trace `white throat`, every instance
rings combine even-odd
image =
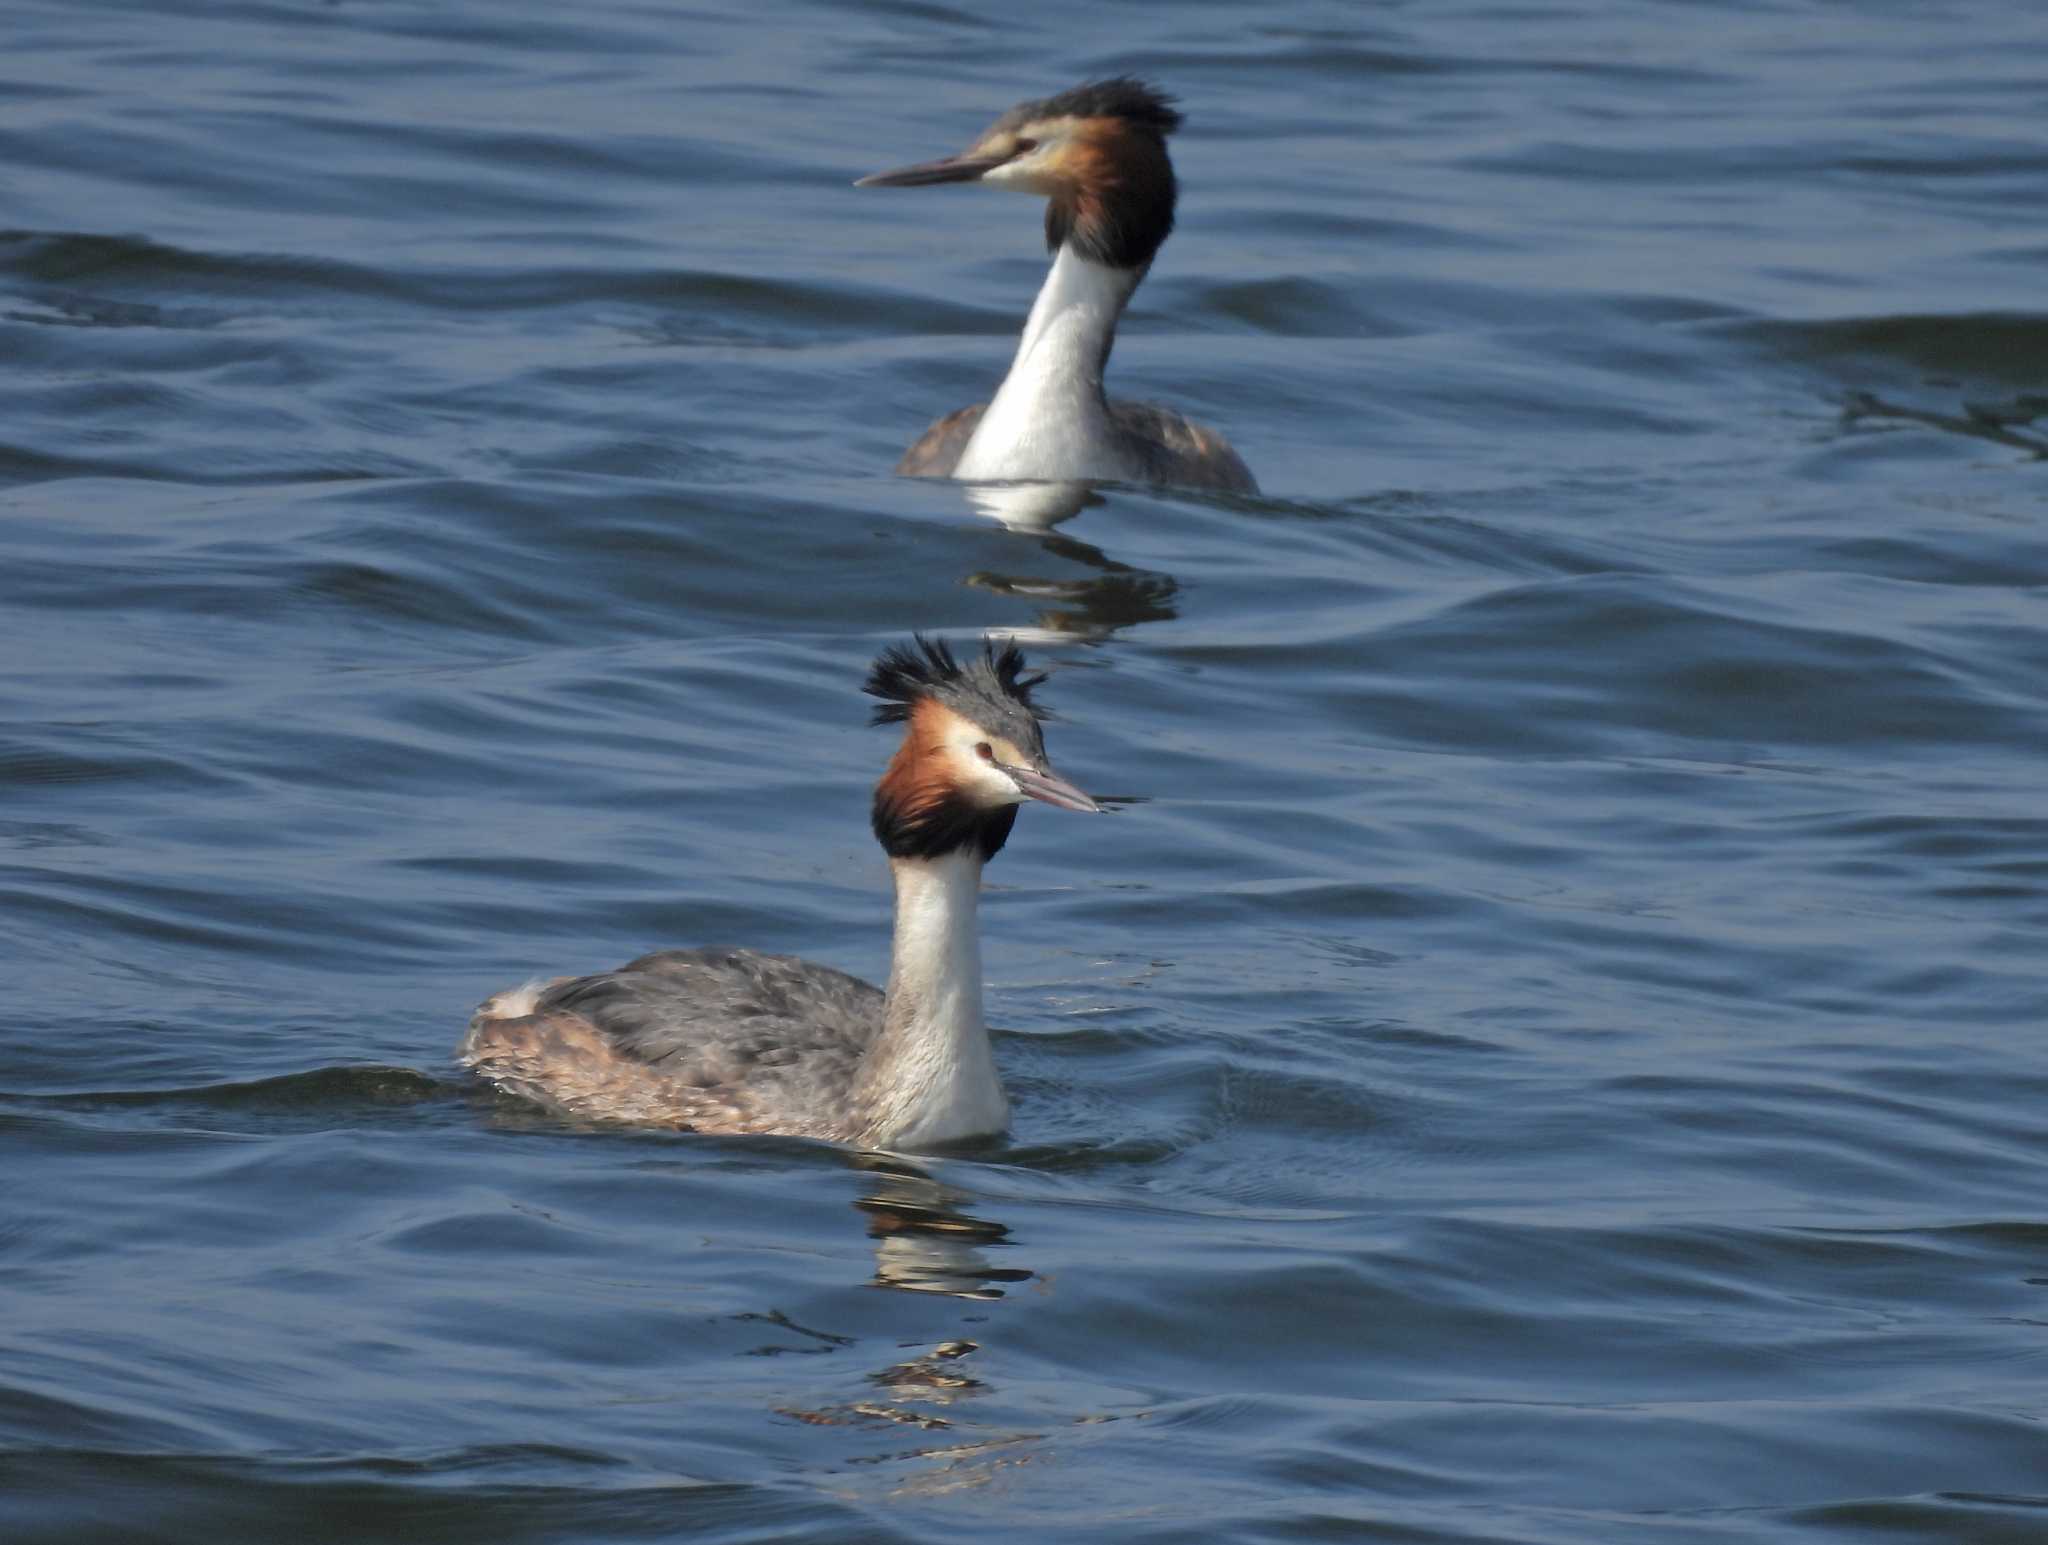
[[[895,929],[883,1029],[864,1059],[856,1081],[856,1098],[867,1114],[865,1140],[879,1147],[919,1148],[1000,1132],[1007,1126],[1008,1108],[982,1014],[982,983],[976,915],[983,860],[972,845],[934,860],[892,860],[896,897]]]
[[[1062,244],[1031,311],[1013,364],[954,469],[954,477],[970,480],[1143,477],[1143,469],[1120,451],[1102,386],[1102,375],[1120,316],[1143,274],[1092,262]]]

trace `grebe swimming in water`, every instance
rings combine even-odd
[[[1119,76],[1014,107],[961,155],[864,177],[855,186],[912,186],[971,181],[1047,196],[1046,239],[1055,259],[1025,326],[1015,361],[993,400],[942,417],[907,451],[895,470],[903,474],[981,480],[1113,479],[1255,493],[1257,483],[1222,436],[1163,406],[1107,400],[1101,381],[1118,320],[1173,226],[1177,187],[1165,140],[1183,121],[1168,97],[1138,79]]]
[[[1002,848],[1025,799],[1089,813],[1103,808],[1049,767],[1032,692],[1043,676],[1025,677],[1023,657],[1012,643],[960,662],[943,642],[920,637],[877,658],[863,689],[882,701],[873,722],[904,724],[904,739],[874,791],[871,826],[890,861],[897,896],[894,939],[887,993],[851,976],[798,958],[743,949],[678,949],[648,954],[612,972],[533,983],[497,994],[479,1007],[457,1056],[496,1086],[567,1115],[726,1133],[777,1133],[883,1148],[919,1148],[998,1133],[1007,1125],[1008,1106],[982,1015],[982,985],[975,915],[982,866]]]

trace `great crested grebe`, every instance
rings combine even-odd
[[[1255,493],[1257,483],[1221,435],[1158,405],[1108,401],[1101,383],[1118,320],[1173,226],[1178,189],[1165,141],[1183,122],[1170,98],[1136,78],[1118,76],[1011,109],[962,155],[863,177],[855,186],[914,186],[971,181],[1047,196],[1046,240],[1055,260],[1028,318],[1012,368],[991,402],[965,408],[937,421],[902,457],[897,473],[973,480],[1101,478]]]
[[[976,911],[981,869],[1002,847],[1026,799],[1087,813],[1104,808],[1050,768],[1031,691],[1044,677],[1025,677],[1023,656],[1011,643],[960,662],[944,642],[916,637],[913,646],[887,649],[874,663],[863,690],[882,701],[873,722],[904,724],[904,739],[873,793],[872,827],[893,869],[897,911],[887,992],[827,966],[746,949],[679,949],[647,954],[614,971],[530,984],[499,993],[481,1004],[456,1055],[499,1088],[572,1116],[718,1132],[798,1135],[877,1148],[919,1148],[998,1133],[1007,1125],[1008,1106],[983,1018]]]

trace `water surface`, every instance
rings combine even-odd
[[[2027,9],[1718,3],[1120,8],[724,7],[22,1],[0,69],[0,652],[0,938],[16,1004],[0,1043],[0,1532],[11,1541],[1269,1540],[2033,1542],[2048,1532],[2048,951],[2048,546],[2042,460],[2048,22]],[[887,879],[864,815],[887,745],[856,692],[867,659],[910,629],[1018,633],[1051,671],[1052,751],[1084,788],[1150,799],[1107,823],[1029,811],[990,876],[984,953],[1018,1118],[1004,1143],[915,1165],[791,1142],[576,1130],[468,1087],[448,1053],[474,1001],[533,972],[599,969],[662,943],[743,942],[882,973]],[[951,488],[887,475],[904,443],[997,378],[1044,263],[1027,201],[969,188],[854,193],[852,177],[960,147],[1012,100],[1135,69],[1181,93],[1183,214],[1118,343],[1114,383],[1223,427],[1263,482],[1255,499],[1112,487],[1052,532],[1006,530]]]

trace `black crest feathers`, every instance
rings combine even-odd
[[[1087,82],[1052,97],[1022,104],[1006,115],[998,127],[1062,117],[1113,117],[1151,129],[1163,138],[1181,128],[1184,116],[1173,106],[1175,98],[1137,77],[1125,75]]]
[[[914,634],[911,645],[893,645],[875,659],[862,690],[882,702],[873,712],[872,723],[881,724],[906,721],[916,701],[928,697],[957,702],[979,698],[1013,705],[1035,720],[1044,716],[1031,699],[1032,689],[1046,679],[1042,673],[1025,676],[1026,661],[1014,642],[1005,641],[999,649],[993,640],[984,641],[981,655],[962,664],[945,640]]]

